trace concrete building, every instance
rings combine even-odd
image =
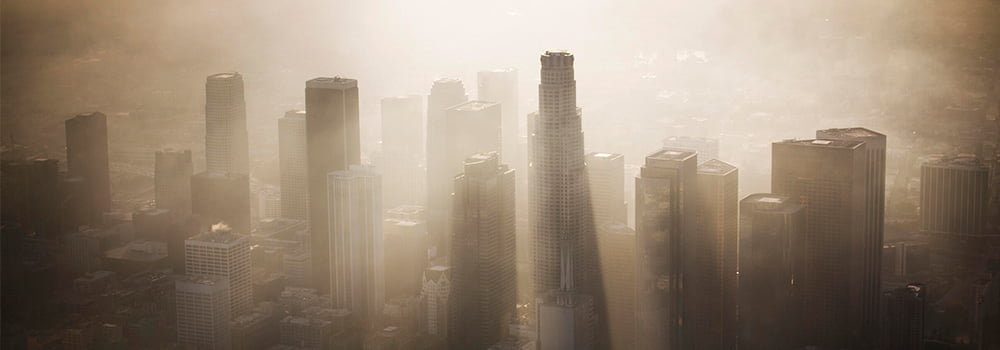
[[[697,155],[693,152],[683,150],[663,149],[646,157],[646,162],[636,180],[636,254],[637,258],[636,289],[636,349],[694,349],[699,339],[694,339],[695,330],[682,320],[692,319],[689,300],[693,290],[686,288],[690,270],[695,267],[685,263],[690,260],[697,228],[694,216],[697,211]]]
[[[374,329],[385,300],[384,260],[382,226],[381,177],[373,168],[359,165],[352,165],[349,170],[331,172],[328,176],[328,190],[330,242],[327,248],[329,252],[330,264],[327,268],[330,274],[328,278],[334,308],[350,310],[364,329]]]
[[[620,223],[627,224],[626,212],[627,208],[625,201],[624,156],[620,154],[592,152],[586,155],[586,159],[590,198],[595,226],[614,224]]]
[[[173,215],[181,217],[191,214],[191,178],[193,174],[193,164],[190,150],[180,150],[166,149],[155,152],[154,187],[154,197],[157,208],[170,210]]]
[[[515,223],[515,171],[500,163],[498,152],[490,152],[472,155],[464,161],[464,172],[455,177],[451,260],[452,266],[452,289],[451,298],[457,319],[453,320],[449,334],[449,347],[457,349],[485,349],[505,338],[507,334],[508,323],[515,319],[516,298]]]
[[[309,197],[307,151],[306,114],[305,110],[290,110],[282,117],[278,119],[280,183],[281,215],[283,217],[300,220],[306,220],[308,216]]]
[[[456,169],[459,165],[448,168],[448,133],[446,113],[447,109],[454,106],[469,101],[462,80],[446,78],[434,82],[427,100],[426,166],[427,170],[427,211],[428,229],[433,242],[443,242],[446,238],[450,220],[450,195],[453,184],[453,178],[460,170],[450,174],[447,169]]]
[[[253,293],[250,239],[249,235],[243,235],[223,225],[213,225],[212,230],[189,238],[185,241],[185,271],[188,276],[218,276],[224,278],[228,281],[228,290],[230,295],[227,302],[231,307],[230,315],[240,315],[251,310],[253,306]]]
[[[876,296],[881,293],[881,249],[884,238],[886,178],[886,135],[864,128],[854,127],[820,130],[816,131],[816,139],[859,141],[866,143],[864,180],[866,189],[865,234],[863,269],[868,274],[864,279],[861,293],[866,296],[863,301],[863,327],[868,333],[862,335],[869,341],[874,341],[878,334],[877,330],[878,326],[881,298]]]
[[[796,199],[803,205],[805,217],[805,234],[801,241],[801,258],[797,265],[802,267],[795,280],[803,299],[800,322],[804,344],[833,347],[856,347],[874,340],[868,337],[871,328],[866,329],[864,325],[872,323],[868,307],[878,304],[879,293],[869,288],[876,273],[867,254],[875,248],[867,246],[874,243],[872,236],[877,234],[868,223],[869,183],[867,143],[860,141],[820,140],[788,140],[772,144],[772,192]]]
[[[692,265],[684,282],[692,297],[686,301],[691,304],[692,314],[684,322],[695,329],[695,349],[731,349],[736,347],[737,337],[738,231],[739,182],[737,168],[715,158],[700,162],[697,168],[697,210],[695,214],[696,235],[686,258],[685,264]]]
[[[804,233],[805,225],[803,208],[788,197],[770,194],[752,194],[740,201],[739,310],[739,349],[759,350],[788,348],[797,343],[796,292],[794,288],[796,254],[801,253],[797,244]]]
[[[406,204],[420,204],[424,203],[423,188],[426,184],[424,177],[424,170],[420,168],[424,163],[424,149],[425,145],[423,119],[424,109],[422,96],[416,95],[389,97],[381,99],[381,120],[382,160],[378,165],[383,172],[384,176],[383,202],[386,207],[394,207]]]
[[[243,78],[238,72],[213,74],[207,77],[205,86],[206,90],[205,110],[206,126],[205,148],[206,160],[206,171],[216,173],[226,174],[230,173],[249,174],[249,151]]]
[[[231,314],[229,285],[225,277],[211,276],[187,276],[176,281],[175,294],[177,329],[177,340],[181,345],[202,349],[231,349]]]
[[[203,172],[191,177],[191,184],[192,213],[198,215],[203,227],[221,222],[228,225],[241,234],[248,234],[251,230],[251,223],[249,183],[249,178],[246,174],[236,173],[225,173]]]
[[[881,349],[901,349],[924,350],[924,339],[925,317],[927,305],[926,297],[927,293],[926,286],[921,283],[910,283],[904,287],[896,288],[882,293],[881,329]]]
[[[988,215],[987,208],[989,201],[989,168],[975,157],[965,156],[966,157],[943,158],[924,163],[921,168],[921,202],[920,209],[922,229],[927,232],[961,234],[984,234]]]
[[[68,168],[67,178],[78,178],[82,180],[80,201],[75,202],[86,223],[92,225],[99,225],[104,213],[111,210],[111,195],[107,124],[106,116],[99,112],[82,113],[65,121],[67,162]]]
[[[310,243],[314,277],[313,282],[319,290],[328,292],[330,285],[330,228],[329,209],[327,199],[327,177],[330,172],[345,170],[352,164],[360,164],[359,94],[357,80],[338,77],[329,78],[322,77],[306,81],[306,126],[309,205],[308,220],[312,238]]]

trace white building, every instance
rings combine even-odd
[[[177,339],[180,344],[199,349],[231,349],[231,344],[229,284],[225,278],[216,276],[186,276],[176,282],[175,287],[176,316],[177,326]]]
[[[235,234],[223,224],[213,225],[212,231],[203,233],[185,240],[185,270],[188,275],[197,276],[217,276],[227,278],[229,287],[230,297],[231,313],[234,317],[251,310],[253,306],[252,289],[252,274],[250,253],[250,236]]]

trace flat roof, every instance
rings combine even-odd
[[[808,146],[830,148],[835,148],[854,149],[865,143],[862,141],[835,139],[807,139],[805,140],[786,140],[773,143],[776,144],[784,144],[804,146]]]
[[[292,110],[286,111],[285,115],[283,116],[286,118],[305,118],[306,116],[306,111],[301,109],[294,109]]]
[[[486,101],[481,101],[478,100],[474,101],[463,102],[448,109],[452,110],[467,112],[476,112],[484,110],[500,105],[500,102]]]
[[[572,54],[566,50],[564,49],[556,49],[552,50],[546,50],[545,53],[546,56],[572,56]]]
[[[319,77],[306,81],[306,88],[337,89],[357,88],[357,79],[344,78],[339,76],[333,77]]]
[[[886,136],[882,134],[863,127],[851,127],[849,128],[835,128],[825,129],[817,131],[817,135],[825,135],[822,137],[834,137],[857,138],[864,138]]]
[[[977,157],[969,155],[964,156],[948,157],[943,157],[926,161],[923,165],[925,167],[946,168],[963,170],[982,171],[988,171],[987,166]]]
[[[679,161],[688,159],[696,156],[696,152],[693,152],[688,150],[672,148],[663,148],[647,156],[649,158],[664,160],[668,160]]]
[[[715,159],[711,159],[698,165],[698,173],[725,175],[733,172],[737,170],[736,167],[722,161]]]
[[[222,73],[219,73],[213,74],[208,77],[208,79],[230,79],[237,78],[241,77],[239,73],[237,72],[226,72]]]

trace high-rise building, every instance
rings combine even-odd
[[[374,329],[377,318],[381,313],[385,298],[384,279],[381,192],[381,177],[373,168],[359,165],[352,165],[349,170],[331,172],[328,176],[328,191],[330,240],[327,248],[329,252],[330,264],[326,269],[331,274],[328,278],[334,307],[351,311],[361,325],[367,329]]]
[[[497,152],[474,154],[464,161],[464,172],[455,178],[451,260],[452,266],[452,291],[451,298],[457,318],[451,324],[449,347],[456,349],[485,349],[506,337],[509,323],[515,319],[516,297],[515,228],[515,184],[514,170],[502,165]]]
[[[280,189],[281,217],[303,220],[308,218],[309,196],[306,137],[306,112],[302,110],[291,110],[278,120],[279,144]]]
[[[862,308],[863,316],[863,328],[867,333],[862,336],[872,343],[878,335],[880,300],[878,296],[881,292],[881,272],[882,264],[881,259],[884,236],[886,161],[886,135],[865,128],[855,127],[819,130],[815,132],[817,139],[859,141],[866,143],[864,179],[866,191],[865,228],[865,236],[863,264],[863,268],[866,274],[861,292],[864,296]]]
[[[192,213],[199,216],[199,221],[205,226],[221,222],[232,227],[237,232],[244,234],[251,232],[249,178],[246,174],[238,173],[220,173],[205,172],[194,175],[191,179],[191,185]]]
[[[697,154],[688,150],[662,149],[646,157],[646,162],[636,180],[636,251],[637,261],[636,284],[636,349],[694,349],[699,339],[693,339],[696,331],[686,322],[693,311],[689,300],[695,291],[686,287],[693,265],[684,263],[692,257],[697,228],[694,216],[697,211]]]
[[[424,156],[423,99],[420,95],[409,95],[383,98],[381,102],[382,148],[383,163],[379,165],[384,175],[383,202],[386,207],[394,207],[406,204],[419,204],[423,202],[421,189],[425,186],[421,166]]]
[[[238,72],[213,74],[207,77],[206,84],[205,116],[206,120],[206,171],[218,173],[232,173],[249,174],[249,152],[243,77]]]
[[[902,287],[883,292],[882,299],[881,349],[897,349],[920,350],[924,349],[924,337],[926,298],[926,287],[921,283],[912,283]]]
[[[695,216],[696,234],[691,237],[694,241],[689,245],[693,250],[687,252],[684,263],[690,267],[683,286],[690,290],[688,302],[692,311],[684,323],[695,330],[693,342],[696,349],[731,349],[736,347],[737,333],[737,276],[738,226],[738,170],[733,166],[715,158],[699,163],[697,170],[697,197]]]
[[[429,335],[441,342],[448,338],[448,330],[450,326],[449,320],[453,315],[450,305],[451,279],[451,267],[436,265],[426,269],[423,275],[423,279],[421,295],[424,303],[424,308],[423,313],[426,319],[424,324]]]
[[[636,250],[635,231],[622,223],[616,223],[597,226],[598,249],[600,253],[600,263],[601,271],[614,271],[603,276],[603,280],[607,312],[607,318],[601,321],[607,323],[609,334],[609,350],[635,349],[635,311],[635,286]]]
[[[796,295],[794,289],[795,256],[799,253],[797,243],[804,233],[805,217],[801,206],[785,196],[769,194],[752,194],[740,201],[739,299],[739,349],[758,350],[791,348],[796,342]]]
[[[587,169],[590,197],[595,227],[599,227],[603,225],[620,223],[627,224],[626,211],[624,177],[624,155],[612,153],[595,153],[586,154]]]
[[[494,101],[500,103],[502,107],[502,157],[508,161],[515,161],[520,162],[524,155],[514,155],[518,148],[519,130],[518,118],[519,114],[518,91],[518,77],[517,70],[513,68],[505,68],[482,71],[478,72],[478,99],[482,101]]]
[[[330,286],[330,256],[329,209],[327,199],[327,177],[330,172],[348,169],[351,164],[360,164],[359,102],[357,80],[338,77],[329,78],[322,77],[306,81],[306,126],[309,205],[308,217],[311,236],[311,256],[314,266],[313,271],[314,275],[313,282],[320,291],[327,291]]]
[[[67,159],[68,167],[68,177],[82,179],[80,201],[76,203],[81,211],[86,223],[93,225],[100,224],[104,212],[110,211],[111,205],[110,170],[108,144],[107,121],[105,115],[99,112],[82,113],[65,121]]]
[[[230,291],[229,284],[226,278],[217,276],[186,276],[175,282],[175,296],[177,331],[177,340],[180,344],[194,348],[205,349],[231,349],[231,323]]]
[[[975,157],[965,156],[964,157],[944,158],[927,162],[921,166],[921,202],[920,209],[922,229],[927,232],[963,234],[981,234],[985,231],[988,214],[987,207],[989,200],[989,168]]]
[[[59,176],[58,160],[52,159],[36,158],[30,159],[3,160],[0,164],[0,178],[2,189],[0,203],[0,214],[4,223],[18,223],[43,235],[53,235],[62,231],[59,209],[60,205]]]
[[[868,293],[874,266],[866,266],[874,232],[867,223],[869,195],[867,143],[861,141],[816,139],[818,140],[788,140],[772,144],[772,192],[795,199],[804,206],[805,223],[804,236],[801,240],[801,259],[797,263],[803,270],[794,277],[802,298],[800,322],[804,344],[834,347],[846,347],[859,346],[869,341],[864,325],[869,323],[866,306],[877,305],[878,293]]]
[[[719,140],[711,138],[686,136],[670,136],[663,140],[663,147],[667,148],[685,150],[695,152],[702,161],[719,158]]]
[[[459,171],[448,174],[448,133],[446,113],[447,109],[468,100],[462,80],[445,78],[435,81],[427,100],[426,166],[427,170],[427,201],[428,229],[433,241],[437,243],[445,241],[449,225],[452,183],[454,177]]]
[[[155,152],[154,188],[155,202],[157,208],[170,210],[172,214],[178,217],[190,215],[192,211],[191,192],[191,178],[193,174],[193,164],[190,150],[180,150],[166,149]]]
[[[394,297],[420,295],[423,274],[428,265],[430,244],[423,207],[410,205],[405,205],[386,210],[383,222],[383,230],[385,250],[392,253],[385,256],[386,288],[386,296],[390,299]]]
[[[250,236],[242,234],[222,224],[213,225],[211,230],[189,238],[185,242],[185,274],[192,276],[216,276],[227,279],[228,283],[230,314],[234,317],[250,311],[253,307],[253,292],[250,241]]]

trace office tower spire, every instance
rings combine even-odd
[[[71,208],[82,211],[85,223],[94,225],[100,223],[104,212],[109,211],[111,207],[111,198],[107,123],[106,116],[101,112],[82,113],[65,121],[68,171],[68,176],[83,181],[80,187],[82,194],[82,200],[78,202],[79,208]]]
[[[447,333],[451,338],[448,345],[454,349],[485,349],[507,337],[508,324],[515,319],[516,296],[514,171],[501,163],[497,151],[473,155],[464,161],[464,172],[455,178],[452,250],[450,257],[453,266],[452,299],[457,317],[451,325],[455,328]]]
[[[330,283],[330,255],[329,206],[327,200],[327,174],[334,171],[347,170],[351,164],[360,164],[360,141],[358,93],[357,80],[338,77],[321,77],[307,81],[305,90],[306,104],[306,142],[308,174],[309,208],[308,214],[311,239],[310,246],[313,265],[313,284],[321,291],[329,291]]]
[[[206,128],[206,158],[207,164],[206,171],[217,173],[234,173],[249,174],[248,140],[243,78],[239,73],[217,73],[206,78],[206,101],[205,106]]]

